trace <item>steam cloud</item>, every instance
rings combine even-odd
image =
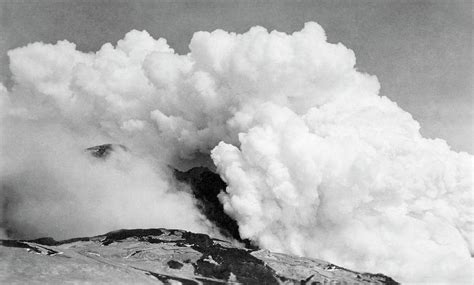
[[[174,180],[167,166],[201,164],[203,155],[210,155],[219,173],[229,186],[219,197],[227,213],[237,220],[242,238],[250,238],[263,248],[324,259],[357,270],[385,273],[401,281],[469,282],[472,278],[473,228],[472,155],[453,152],[443,140],[423,138],[414,119],[386,97],[377,95],[380,87],[376,77],[356,71],[354,53],[341,44],[328,43],[323,29],[317,23],[307,23],[303,29],[290,35],[256,26],[242,35],[221,31],[194,33],[188,55],[177,55],[163,39],[154,40],[147,32],[131,31],[115,47],[107,43],[97,53],[81,53],[69,41],[61,41],[56,44],[33,43],[9,52],[11,71],[16,84],[9,90],[0,85],[1,146],[2,220],[5,228],[20,236],[48,234],[60,238],[126,227],[169,227],[216,233],[199,213],[191,196]],[[134,151],[115,154],[104,163],[87,157],[81,149],[106,142],[120,142]]]

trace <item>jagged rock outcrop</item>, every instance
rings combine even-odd
[[[391,278],[380,274],[359,273],[319,260],[298,257],[261,250],[252,250],[235,246],[228,242],[212,238],[206,235],[179,230],[159,229],[136,229],[115,231],[103,235],[59,241],[49,238],[44,238],[26,241],[22,240],[0,240],[0,284],[11,284],[45,283],[50,284],[79,283],[146,284],[220,284],[225,283],[240,284],[399,284]]]

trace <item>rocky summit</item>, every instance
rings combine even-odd
[[[380,274],[359,273],[319,260],[293,256],[261,250],[248,249],[222,240],[212,238],[207,235],[178,230],[162,229],[136,229],[115,231],[103,235],[59,241],[49,238],[42,238],[34,240],[0,240],[0,284],[23,284],[38,283],[47,284],[84,283],[93,284],[102,283],[125,284],[302,284],[399,284],[391,278]]]

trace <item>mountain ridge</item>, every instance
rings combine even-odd
[[[344,284],[398,284],[393,279],[382,274],[359,273],[324,261],[271,252],[266,250],[255,250],[237,246],[223,240],[212,238],[208,235],[175,229],[153,228],[151,229],[125,229],[91,237],[82,237],[59,241],[49,238],[43,238],[31,240],[0,240],[0,255],[3,257],[0,262],[0,281],[10,284],[19,284],[23,282],[54,283],[74,282],[81,283],[118,283],[163,284],[325,284],[330,282]]]

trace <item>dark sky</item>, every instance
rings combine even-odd
[[[96,51],[103,43],[110,42],[114,43],[132,29],[146,30],[155,38],[164,37],[178,53],[187,53],[189,41],[195,31],[204,30],[211,31],[218,28],[236,32],[245,32],[253,25],[261,25],[270,30],[276,29],[285,32],[300,30],[306,21],[317,21],[326,31],[330,42],[341,42],[356,52],[358,69],[378,76],[382,86],[381,94],[389,97],[414,116],[421,123],[423,135],[434,138],[439,137],[445,139],[456,150],[474,152],[473,140],[472,1],[439,0],[435,1],[395,0],[329,1],[128,1],[106,1],[0,0],[0,80],[9,84],[7,50],[35,41],[51,43],[65,39],[76,43],[80,51]]]

